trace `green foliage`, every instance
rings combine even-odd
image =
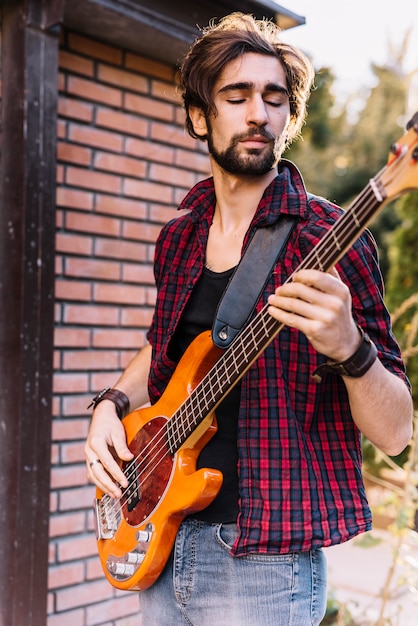
[[[417,345],[418,325],[418,265],[416,257],[416,249],[418,238],[418,191],[406,195],[396,203],[396,208],[401,221],[400,226],[395,230],[391,239],[389,251],[390,265],[387,281],[386,301],[393,314],[393,325],[395,334],[400,343],[404,357],[407,362],[407,372],[413,387],[413,395],[415,406],[418,406],[418,349]]]
[[[307,122],[302,134],[302,139],[292,145],[285,156],[295,162],[302,172],[309,191],[326,197],[340,205],[347,208],[366,186],[371,177],[375,176],[386,163],[391,145],[403,134],[406,120],[402,117],[404,113],[409,76],[402,72],[402,62],[405,51],[405,41],[400,50],[390,62],[385,66],[372,65],[376,81],[375,87],[366,92],[362,89],[337,108],[333,90],[334,76],[329,68],[321,68],[316,75],[316,88],[311,97]],[[379,246],[382,273],[385,278],[390,264],[387,255],[388,235],[399,225],[400,219],[391,202],[375,219],[370,226]]]

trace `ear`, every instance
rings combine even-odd
[[[207,125],[206,118],[201,108],[196,106],[190,106],[188,113],[193,126],[193,128],[196,134],[203,139],[205,139],[207,135],[208,130]]]

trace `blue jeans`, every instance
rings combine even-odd
[[[230,550],[237,535],[236,524],[208,524],[194,520],[185,520],[180,527],[173,552],[164,570],[152,587],[140,592],[140,605],[142,612],[142,626],[314,626],[320,624],[326,609],[326,563],[322,550],[317,550],[280,555],[250,555],[246,557],[231,557]]]

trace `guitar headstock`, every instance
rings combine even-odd
[[[391,147],[387,164],[378,177],[379,185],[385,189],[386,201],[390,201],[407,192],[418,189],[418,113],[417,111],[407,125],[407,130],[403,136],[395,143]]]

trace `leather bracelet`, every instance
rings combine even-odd
[[[93,406],[94,410],[100,402],[106,399],[111,401],[115,404],[116,410],[117,415],[120,420],[124,418],[129,412],[130,408],[130,403],[128,397],[122,391],[113,388],[107,387],[100,392],[93,398],[91,402],[88,406],[88,409]]]
[[[321,381],[324,375],[330,373],[353,378],[358,378],[364,375],[372,365],[376,359],[378,354],[377,348],[370,338],[368,334],[364,332],[362,328],[358,326],[361,336],[361,342],[359,347],[353,355],[348,359],[342,362],[328,361],[316,368],[312,375],[317,382]]]

